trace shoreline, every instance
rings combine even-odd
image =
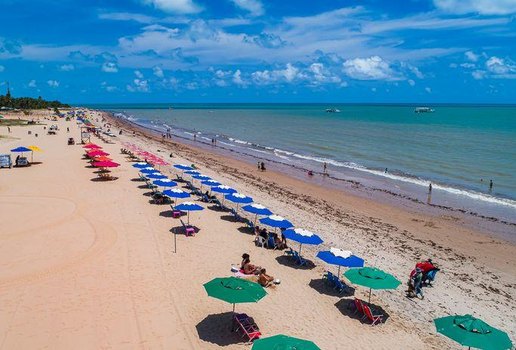
[[[249,165],[255,165],[257,161],[266,161],[268,170],[274,170],[286,176],[300,180],[309,184],[343,192],[344,194],[378,202],[420,214],[436,217],[448,217],[452,220],[458,221],[472,229],[479,231],[491,237],[505,240],[513,244],[516,244],[516,223],[492,216],[486,215],[470,210],[426,202],[418,198],[386,189],[369,186],[363,178],[352,175],[348,178],[336,177],[331,175],[323,176],[323,172],[293,164],[289,164],[273,159],[260,157],[218,144],[215,147],[207,142],[198,139],[194,141],[186,137],[174,134],[171,139],[161,139],[161,133],[149,126],[142,125],[123,117],[118,117],[109,111],[101,111],[112,120],[122,124],[130,130],[136,129],[159,142],[174,142],[203,151],[214,153],[223,157],[245,162]],[[310,169],[315,175],[309,178],[306,174]]]

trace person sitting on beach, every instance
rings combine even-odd
[[[287,248],[286,241],[286,239],[284,239],[284,236],[282,232],[282,237],[279,237],[278,234],[274,233],[271,233],[271,234],[274,238],[276,249],[281,249],[279,250],[285,249]]]
[[[266,229],[264,228],[260,230],[259,235],[260,236],[264,238],[266,241],[268,238],[268,233]]]
[[[266,171],[265,164],[264,162],[261,162],[260,166],[261,170],[262,171]]]
[[[257,274],[261,269],[261,268],[250,263],[250,258],[249,254],[245,253],[242,255],[241,270],[244,274]]]
[[[274,277],[267,274],[265,268],[262,268],[260,271],[258,278],[258,283],[264,287],[268,287],[273,283],[274,279]]]

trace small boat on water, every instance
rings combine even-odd
[[[414,111],[416,113],[433,113],[435,110],[429,107],[416,107]]]
[[[340,113],[340,110],[335,108],[329,108],[325,110],[327,113]]]

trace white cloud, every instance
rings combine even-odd
[[[292,82],[298,77],[299,69],[294,66],[290,63],[287,63],[285,69],[274,70],[270,71],[268,70],[260,71],[256,71],[251,74],[252,79],[258,84],[267,84],[279,82]]]
[[[35,88],[37,87],[36,79],[35,81],[34,79],[30,81],[29,80],[28,87]]]
[[[241,72],[238,68],[234,73],[233,76],[232,80],[233,82],[234,83],[241,86],[245,86],[248,84],[242,79]]]
[[[395,72],[391,69],[390,65],[379,56],[372,56],[368,58],[358,58],[347,60],[343,63],[343,71],[351,78],[359,80],[391,80],[395,79]]]
[[[3,72],[5,69],[5,67],[1,65],[0,66],[0,72]]]
[[[415,84],[416,84],[414,80],[410,79],[407,81],[410,86],[415,86]]]
[[[76,67],[72,64],[64,64],[66,65],[62,65],[58,68],[62,71],[73,71],[75,68]]]
[[[134,72],[135,76],[139,79],[143,79],[144,77],[143,73],[140,72],[142,71],[136,70]]]
[[[118,71],[118,67],[116,63],[112,62],[106,62],[102,65],[101,69],[103,72],[112,73],[117,73]]]
[[[479,58],[479,56],[473,52],[472,51],[468,51],[464,53],[466,54],[465,55],[466,59],[472,62],[477,62]]]
[[[460,64],[460,66],[467,69],[471,69],[476,67],[476,65],[472,63],[466,63],[468,62]]]
[[[155,21],[156,21],[156,19],[150,16],[142,15],[142,14],[122,12],[116,12],[114,13],[103,13],[99,14],[98,18],[101,19],[109,20],[124,21],[133,21],[141,23],[151,23]]]
[[[502,77],[506,76],[510,74],[516,74],[516,65],[512,62],[493,56],[487,60],[485,64],[488,71],[498,76]]]
[[[47,83],[50,87],[55,88],[59,87],[60,84],[59,81],[53,80],[48,80]]]
[[[484,15],[504,15],[516,13],[516,1],[512,0],[434,0],[434,5],[439,9],[449,13],[459,14],[474,13],[478,13]]]
[[[133,80],[133,85],[129,85],[129,84],[126,86],[127,90],[131,92],[149,92],[150,90],[148,83],[148,81],[146,80],[136,78],[136,79]]]
[[[157,66],[154,66],[153,69],[153,74],[157,77],[162,79],[163,77],[164,79],[164,73],[161,67]]]
[[[152,6],[162,11],[172,13],[183,13],[181,14],[197,13],[203,9],[200,7],[191,0],[141,0],[144,4]]]
[[[486,76],[486,72],[481,70],[476,70],[471,73],[473,78],[477,80],[480,80],[485,78]]]
[[[313,79],[318,83],[339,83],[341,82],[341,78],[332,74],[322,63],[312,63],[309,67],[309,72],[313,74]]]
[[[231,0],[234,4],[236,6],[244,10],[249,12],[252,16],[259,16],[263,15],[265,11],[264,12],[263,4],[258,0]]]
[[[432,93],[432,89],[429,87],[425,87],[425,91],[428,93]]]

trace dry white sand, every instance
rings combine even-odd
[[[271,172],[256,174],[251,166],[177,145],[171,146],[176,154],[174,161],[195,162],[205,173],[254,197],[256,201],[289,218],[298,226],[320,232],[326,246],[335,245],[353,250],[367,262],[392,273],[403,281],[418,258],[433,257],[442,266],[434,288],[425,288],[425,301],[405,299],[402,285],[398,290],[375,292],[371,303],[383,307],[390,317],[384,325],[371,327],[350,316],[347,306],[352,297],[337,295],[324,287],[320,279],[326,266],[315,258],[316,249],[304,249],[305,256],[318,265],[311,269],[296,269],[284,259],[281,252],[255,247],[249,234],[242,232],[241,225],[228,219],[227,214],[209,209],[193,213],[189,220],[201,229],[195,237],[177,236],[177,250],[174,254],[174,237],[170,230],[179,224],[169,214],[169,207],[152,204],[141,182],[133,181],[137,172],[119,151],[121,144],[101,144],[121,166],[112,171],[117,181],[105,182],[91,181],[97,176],[82,158],[84,151],[80,145],[66,146],[67,137],[80,138],[75,122],[58,121],[61,131],[55,136],[44,135],[43,126],[12,127],[10,138],[0,138],[0,154],[20,145],[37,145],[45,151],[35,154],[35,160],[43,162],[26,168],[0,169],[0,349],[135,349],[209,349],[224,346],[229,349],[249,348],[230,329],[231,305],[207,296],[202,284],[215,277],[230,276],[230,264],[239,264],[242,252],[250,252],[252,261],[264,267],[283,282],[258,303],[237,305],[237,310],[253,316],[265,336],[281,333],[313,340],[323,349],[398,349],[459,348],[436,333],[431,319],[449,314],[471,312],[515,336],[515,247],[463,228],[454,220],[421,216],[308,185]],[[157,143],[130,138],[152,152],[165,148]],[[368,293],[364,288],[356,287],[355,294],[364,299]],[[0,135],[7,135],[6,128],[0,126]]]

